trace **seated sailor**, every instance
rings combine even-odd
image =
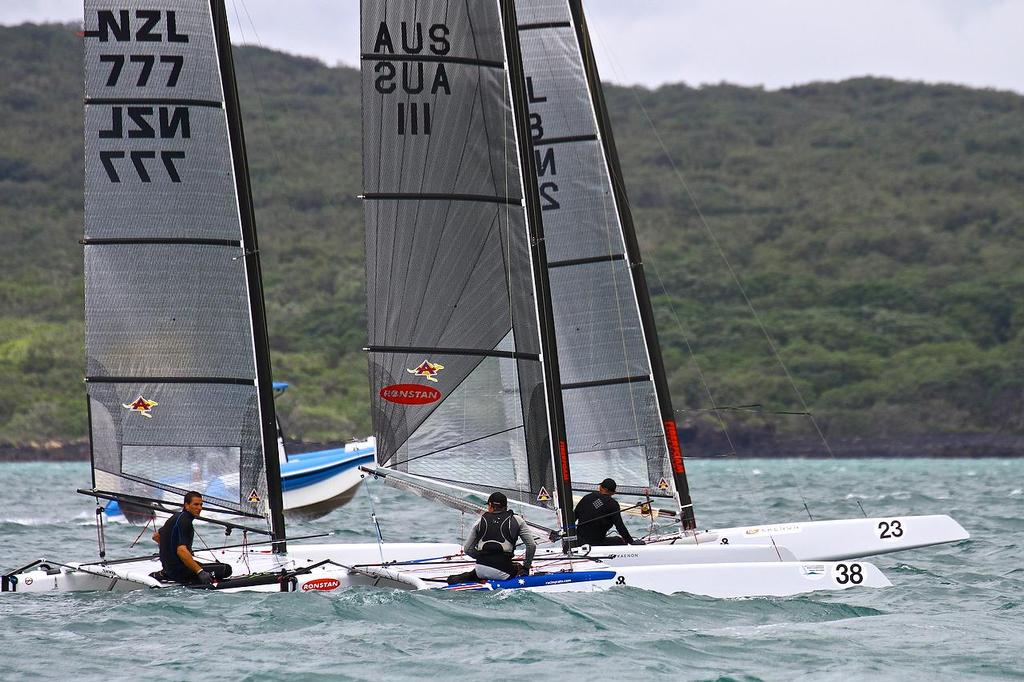
[[[577,527],[578,544],[603,545],[646,544],[641,540],[633,539],[623,521],[618,502],[612,497],[615,493],[617,485],[613,479],[607,477],[599,485],[597,491],[589,493],[580,500],[574,510]],[[618,536],[607,536],[607,532],[614,526],[618,532]]]
[[[528,575],[536,549],[536,541],[524,519],[507,509],[507,498],[502,492],[493,492],[488,499],[488,509],[470,531],[463,548],[465,553],[477,561],[473,571],[449,578],[449,582],[457,582],[488,579],[503,580],[520,575]],[[527,549],[522,566],[513,561],[515,548],[520,538]]]
[[[160,579],[188,585],[193,584],[212,585],[215,580],[222,580],[230,576],[232,572],[230,565],[218,562],[201,564],[193,556],[192,545],[194,538],[193,521],[200,516],[203,506],[202,494],[191,490],[184,497],[183,509],[169,517],[162,527],[153,534],[152,538],[159,546],[160,559],[163,569],[154,576]]]

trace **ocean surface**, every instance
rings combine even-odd
[[[775,598],[720,600],[680,594],[667,596],[626,588],[595,594],[468,593],[418,593],[366,588],[323,593],[224,594],[175,590],[107,594],[0,595],[0,679],[289,680],[673,680],[1024,679],[1024,460],[915,460],[695,460],[687,465],[701,528],[806,520],[805,500],[815,519],[859,517],[858,499],[869,516],[949,513],[973,535],[965,542],[877,557],[874,562],[893,581],[893,588]],[[94,501],[73,491],[90,483],[86,463],[0,463],[0,570],[9,570],[42,556],[60,560],[95,560]],[[289,535],[334,531],[337,541],[375,541],[370,505],[376,510],[385,540],[458,541],[465,525],[461,515],[374,482],[364,486],[352,503],[315,522],[289,525]],[[107,530],[108,557],[129,556],[138,528],[117,525]],[[209,544],[222,538],[219,531],[197,529]]]

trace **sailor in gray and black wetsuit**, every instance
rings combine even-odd
[[[515,576],[528,574],[536,549],[536,541],[524,519],[507,509],[507,498],[502,492],[493,492],[488,499],[488,509],[469,533],[463,548],[465,553],[476,560],[475,575],[481,579],[505,580]],[[521,569],[512,560],[516,545],[520,538],[526,546],[525,558]]]

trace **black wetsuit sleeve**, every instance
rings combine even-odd
[[[614,526],[619,534],[625,542],[630,543],[634,540],[622,520],[620,508],[617,501],[613,499],[611,501],[614,506],[614,512],[612,516]]]

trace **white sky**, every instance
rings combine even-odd
[[[931,82],[946,82],[1024,92],[1024,0],[585,0],[603,80],[621,83],[640,83],[651,86],[679,81],[692,85],[723,82],[776,88],[818,80],[836,80],[867,75]],[[232,25],[233,40],[319,58],[330,64],[358,64],[358,0],[225,0],[230,14],[241,16]],[[0,0],[0,25],[29,22],[81,20],[82,0]]]

